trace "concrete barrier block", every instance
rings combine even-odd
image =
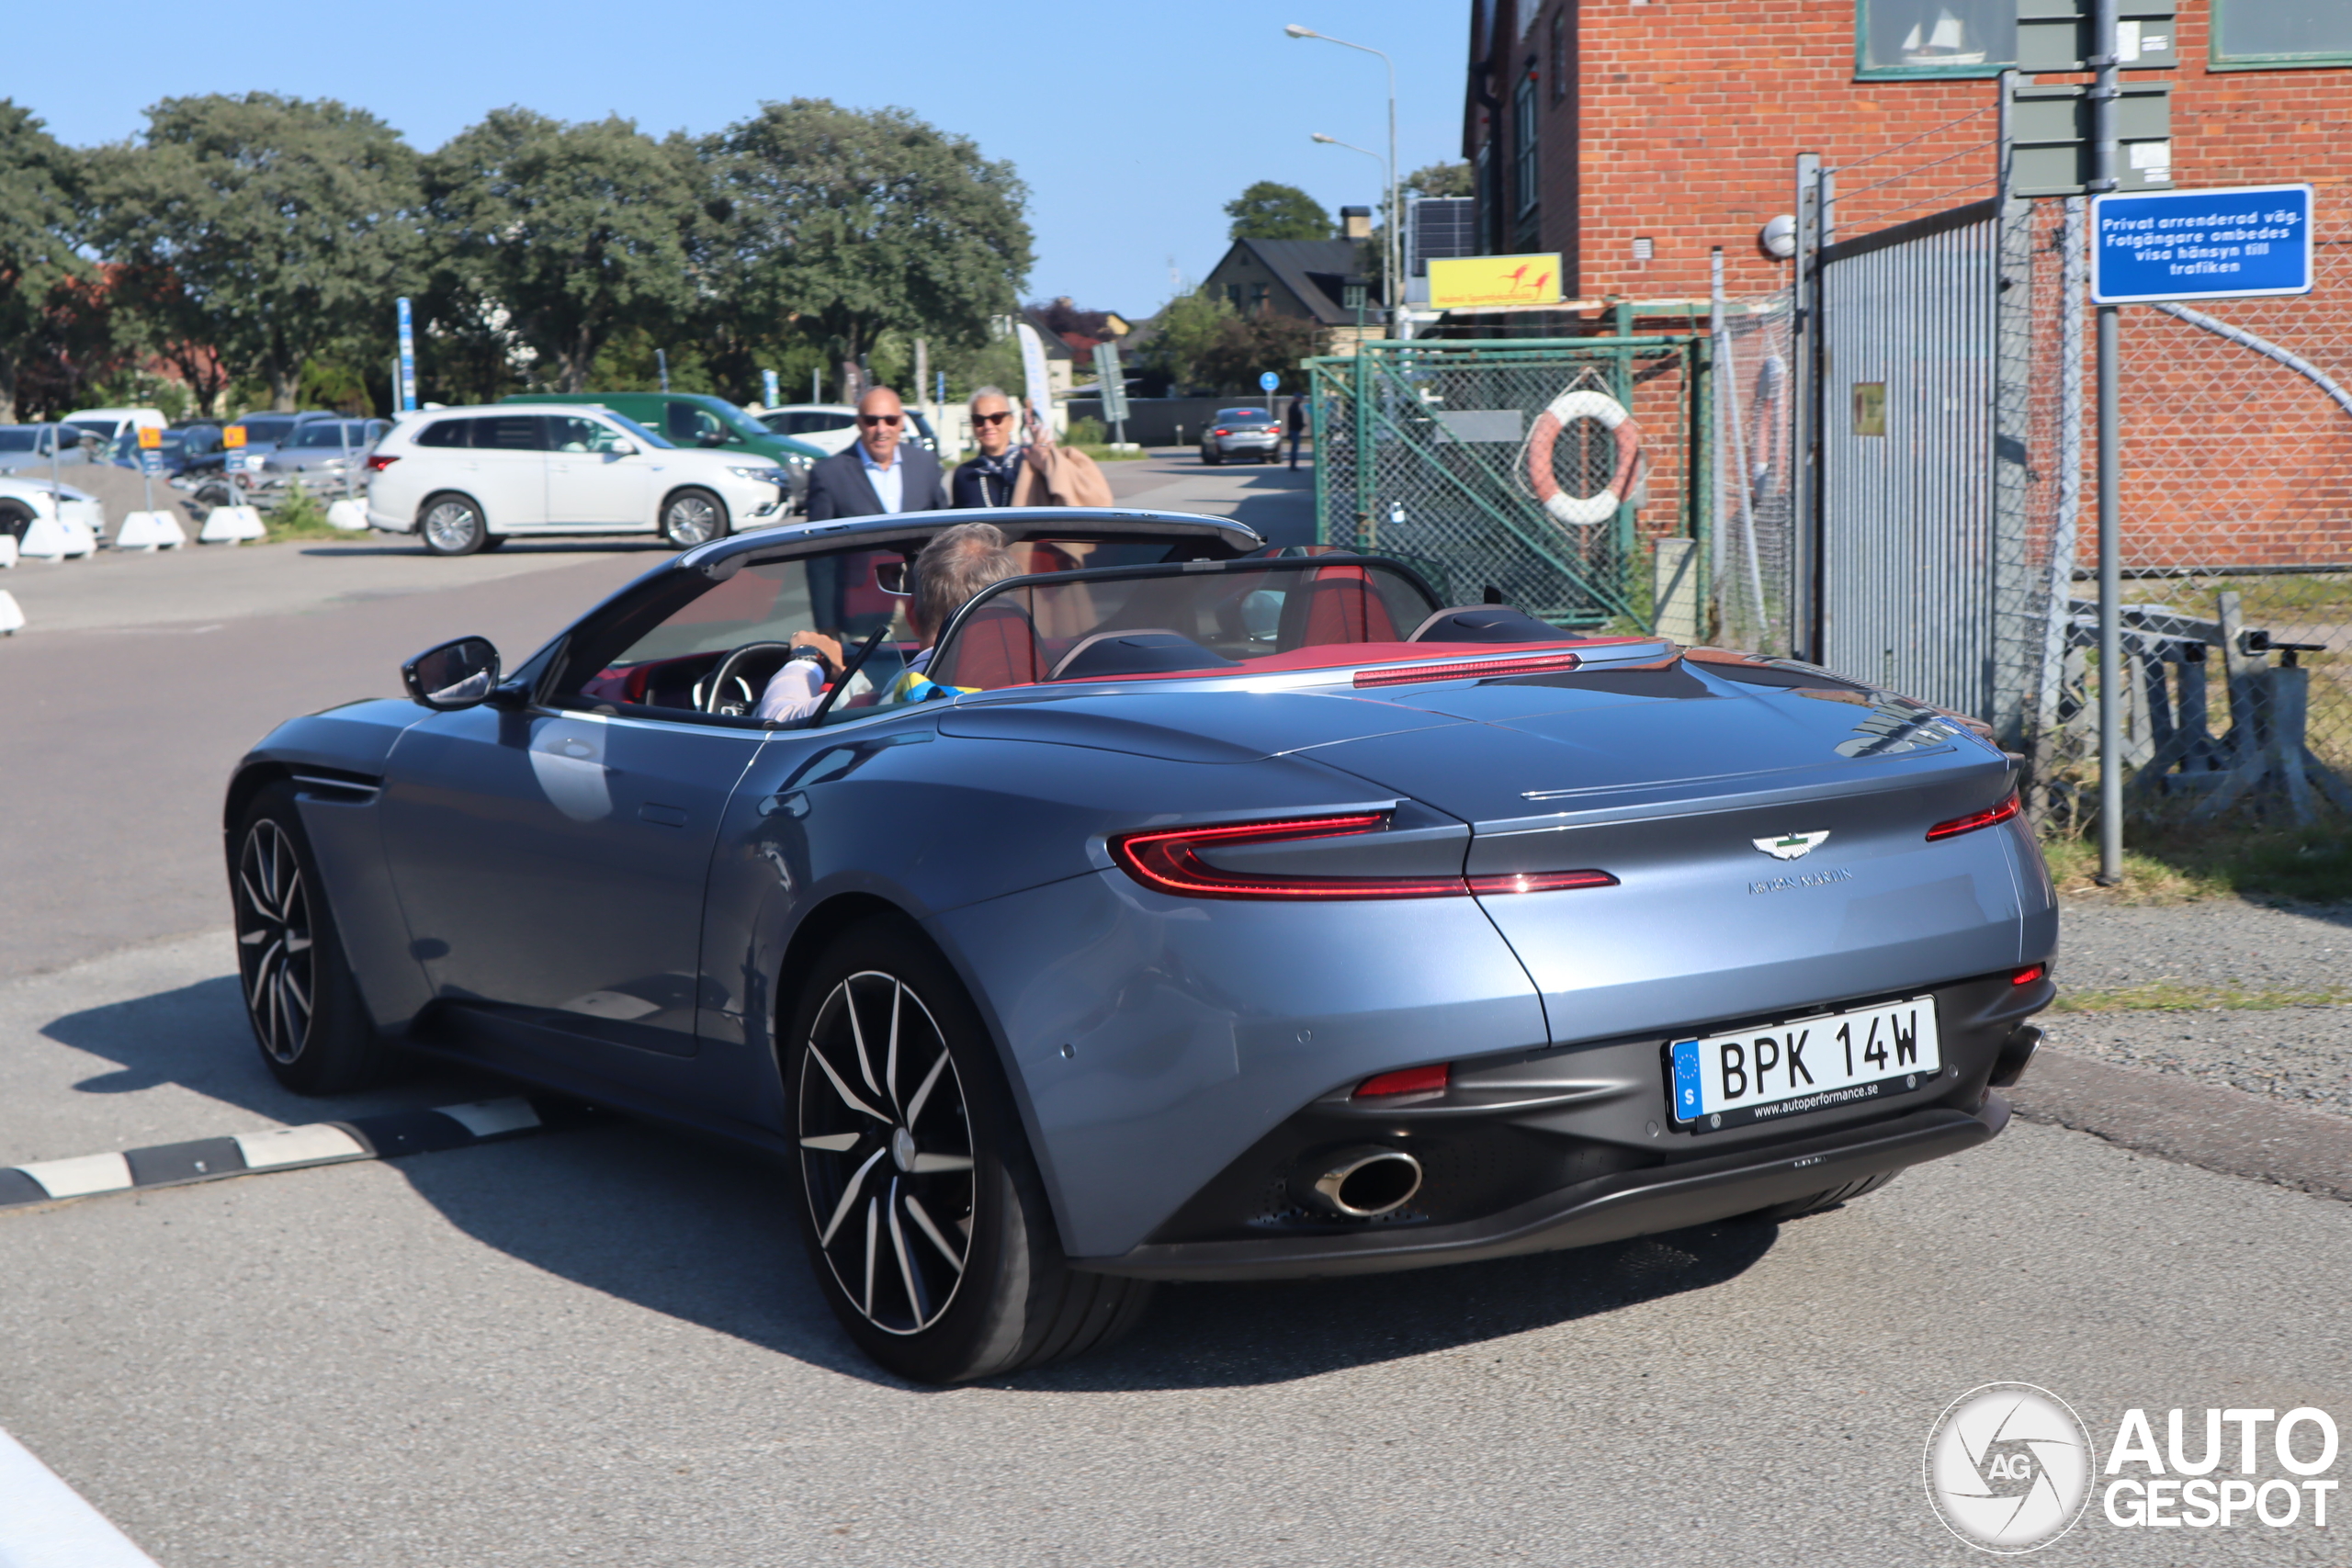
[[[20,607],[10,592],[0,589],[0,635],[10,636],[26,625],[26,618]]]
[[[21,556],[54,561],[90,556],[96,547],[96,536],[85,524],[77,519],[61,519],[47,515],[34,517],[18,542]]]
[[[233,505],[212,508],[198,534],[198,543],[234,543],[266,538],[266,530],[256,509],[248,505]]]
[[[365,532],[368,526],[365,504],[355,499],[345,498],[333,502],[327,507],[325,520],[330,526],[345,531]]]
[[[112,542],[113,547],[119,550],[152,550],[177,548],[188,543],[186,532],[178,518],[170,512],[130,512],[118,528]]]
[[[18,560],[18,548],[17,539],[13,535],[0,534],[0,570],[14,569]]]

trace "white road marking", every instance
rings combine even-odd
[[[52,1472],[5,1431],[0,1431],[0,1568],[157,1568],[155,1562]]]
[[[300,1163],[367,1157],[368,1150],[347,1133],[332,1125],[321,1123],[232,1134],[250,1170],[258,1170]]]
[[[40,1184],[52,1199],[62,1199],[127,1190],[134,1185],[129,1166],[121,1152],[112,1152],[20,1165],[17,1168]]]

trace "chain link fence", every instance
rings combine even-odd
[[[1359,355],[1309,361],[1320,541],[1398,557],[1419,564],[1453,604],[1494,597],[1561,626],[1662,631],[1697,641],[1709,589],[1708,487],[1691,479],[1709,471],[1702,339],[1689,333],[1649,337],[1474,343],[1434,341],[1366,344]]]
[[[1797,559],[1792,463],[1794,423],[1794,295],[1786,289],[1755,299],[1719,302],[1713,355],[1714,432],[1713,514],[1717,522],[1711,547],[1712,639],[1739,649],[1786,655],[1797,645],[1792,622]]]

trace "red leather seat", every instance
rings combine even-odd
[[[1303,647],[1402,640],[1385,603],[1372,584],[1367,570],[1357,566],[1335,566],[1318,569],[1309,580],[1296,584],[1286,597],[1278,647],[1284,650]]]
[[[1045,680],[1049,662],[1028,615],[1017,605],[1000,601],[978,611],[955,636],[951,668],[933,675],[944,684],[965,689],[990,690]]]

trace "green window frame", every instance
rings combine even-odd
[[[2277,5],[2279,0],[2213,0],[2209,33],[2208,69],[2216,72],[2322,68],[2352,65],[2352,28],[2346,28],[2346,48],[2336,51],[2224,52],[2224,44],[2229,29],[2229,13],[2244,6]]]
[[[1905,9],[1917,8],[1905,0],[1855,0],[1855,79],[1862,81],[1906,80],[1995,77],[2016,63],[2015,0],[1951,0],[1951,9],[1978,9],[1992,24],[1997,35],[1989,41],[1984,61],[1962,64],[1871,64],[1871,12],[1880,11],[1883,19],[1901,27],[1900,19],[1884,17],[1899,6]]]

